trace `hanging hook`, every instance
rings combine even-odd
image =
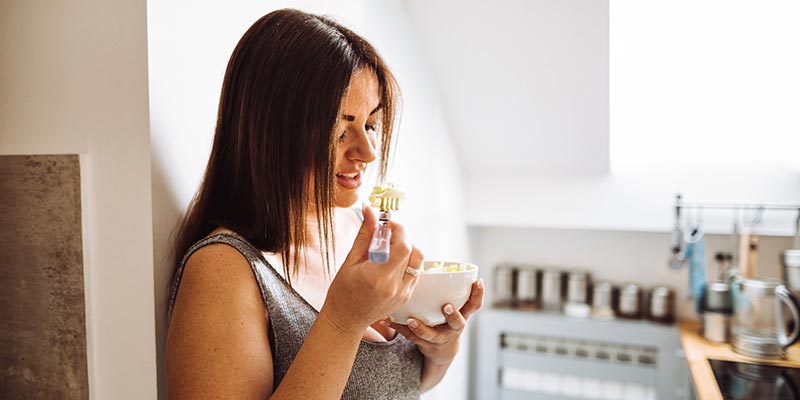
[[[746,219],[741,222],[745,225],[750,228],[754,228],[763,222],[764,205],[759,205],[757,206],[750,206],[747,208]]]
[[[675,197],[675,207],[674,224],[672,233],[671,238],[671,249],[673,256],[681,253],[682,230],[681,227],[682,223],[681,206],[681,194],[677,193]]]

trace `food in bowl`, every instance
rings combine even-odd
[[[408,318],[414,318],[429,326],[439,325],[445,322],[445,317],[442,311],[443,305],[450,303],[457,311],[465,304],[470,295],[473,282],[477,280],[479,268],[475,264],[444,261],[427,261],[423,263],[422,272],[419,276],[417,284],[409,301],[389,316],[394,323],[407,324]]]
[[[422,272],[462,272],[472,268],[477,268],[471,264],[465,263],[452,263],[438,262],[434,262],[431,266]]]

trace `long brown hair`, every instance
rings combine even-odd
[[[343,97],[356,70],[364,67],[374,72],[379,83],[382,114],[380,139],[379,174],[382,180],[386,173],[399,90],[395,79],[373,46],[357,34],[328,18],[290,9],[284,9],[267,14],[252,25],[239,41],[231,56],[223,82],[213,145],[203,181],[176,233],[173,258],[176,267],[192,245],[217,227],[226,227],[245,237],[249,242],[261,250],[280,254],[287,279],[297,272],[301,252],[308,244],[306,219],[310,206],[316,213],[324,254],[333,242],[334,166],[337,142],[334,130]],[[324,260],[330,271],[330,261],[327,256]]]

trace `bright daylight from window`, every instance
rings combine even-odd
[[[800,171],[800,113],[800,23],[800,1],[741,1],[705,0],[655,1],[615,0],[610,3],[610,158],[612,170],[621,172],[644,166],[703,164],[702,170],[713,163],[716,168],[754,166]]]

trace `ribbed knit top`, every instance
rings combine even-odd
[[[274,388],[278,387],[300,349],[318,313],[302,296],[289,286],[288,282],[268,263],[261,252],[239,235],[223,233],[204,238],[192,246],[184,257],[175,275],[169,299],[168,317],[170,319],[186,260],[197,250],[207,245],[221,243],[234,247],[247,259],[257,282],[269,317],[268,333],[273,361]],[[398,333],[395,338],[387,342],[372,342],[361,340],[352,370],[341,399],[418,399],[422,361],[422,357],[415,345]],[[320,359],[320,368],[325,368],[325,359]]]

